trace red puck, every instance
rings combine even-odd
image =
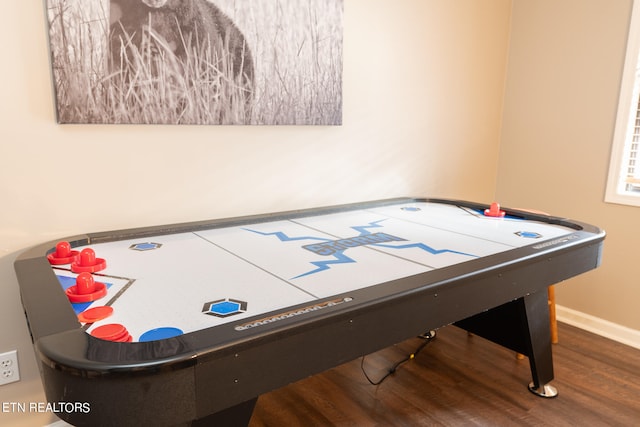
[[[84,311],[78,314],[78,320],[83,323],[93,323],[111,316],[113,312],[113,308],[109,306],[97,306]]]
[[[110,341],[123,342],[128,342],[132,340],[131,336],[123,325],[119,324],[107,324],[96,328],[91,331],[91,335],[97,338]]]

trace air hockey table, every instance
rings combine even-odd
[[[44,244],[25,251],[15,260],[15,269],[46,395],[49,403],[73,403],[72,410],[62,410],[57,416],[77,426],[128,425],[247,425],[259,395],[430,330],[454,324],[529,357],[532,379],[528,389],[543,397],[555,397],[548,305],[546,287],[600,266],[604,232],[596,227],[572,220],[462,201],[402,198],[287,212],[82,235]]]

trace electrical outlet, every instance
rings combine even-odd
[[[2,385],[19,381],[20,378],[17,354],[17,350],[10,351],[0,354],[0,385]]]

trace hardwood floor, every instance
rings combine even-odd
[[[258,400],[250,427],[335,426],[555,426],[640,426],[640,351],[564,324],[559,324],[560,343],[553,345],[555,376],[553,383],[560,395],[552,399],[540,398],[529,392],[526,386],[531,381],[528,359],[518,360],[513,352],[452,326],[440,329],[436,338],[413,359],[400,367],[379,386],[372,386],[362,373],[359,359],[261,396]],[[415,351],[423,340],[415,338],[366,357],[363,365],[372,379],[379,379],[396,363]]]

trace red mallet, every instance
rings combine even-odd
[[[79,253],[79,252],[71,249],[71,245],[67,241],[62,241],[58,243],[57,242],[55,251],[47,255],[47,258],[50,264],[55,265],[69,264],[75,261]]]
[[[95,282],[93,277],[90,273],[84,272],[79,274],[76,280],[76,285],[70,286],[65,292],[68,298],[71,303],[82,303],[91,302],[104,297],[107,293],[107,286],[103,283]]]
[[[485,209],[484,214],[485,216],[501,218],[505,216],[505,211],[500,210],[500,204],[496,202],[494,202],[490,205],[490,209]]]
[[[105,259],[100,258],[96,258],[94,250],[90,248],[86,248],[81,251],[79,256],[76,261],[71,263],[71,271],[76,273],[85,272],[89,272],[91,273],[103,270],[106,268],[106,263]]]

